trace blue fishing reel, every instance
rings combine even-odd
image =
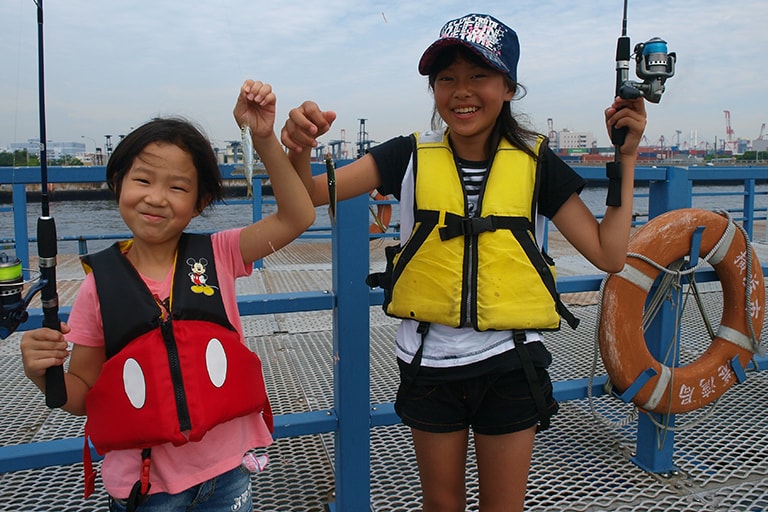
[[[634,57],[636,61],[636,74],[643,82],[629,80],[630,48],[630,39],[627,35],[627,0],[624,0],[621,36],[617,39],[616,54],[616,70],[615,95],[625,99],[637,99],[643,97],[650,102],[658,104],[665,89],[665,81],[675,74],[676,53],[668,53],[666,41],[655,37],[644,43],[638,43],[634,49]],[[606,199],[606,206],[621,206],[621,171],[619,147],[624,144],[626,135],[628,131],[627,127],[619,128],[613,127],[611,131],[611,140],[615,147],[615,161],[606,163],[606,175],[608,179],[608,193]]]
[[[618,90],[618,95],[625,99],[634,99],[642,96],[651,103],[659,103],[665,88],[665,81],[675,75],[676,53],[668,53],[667,42],[655,36],[646,42],[637,44],[634,49],[634,57],[636,61],[636,74],[643,82],[626,80],[621,83]]]

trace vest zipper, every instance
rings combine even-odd
[[[170,318],[161,322],[160,327],[166,350],[168,359],[177,410],[177,415],[181,432],[191,430],[191,420],[183,384],[179,354]]]
[[[474,299],[474,292],[476,279],[472,270],[474,263],[474,236],[467,236],[466,238],[467,242],[465,248],[466,258],[464,276],[465,276],[464,285],[466,292],[465,297],[465,313],[464,326],[473,326],[473,311],[472,302]]]
[[[464,252],[462,276],[462,296],[463,304],[460,311],[463,310],[463,315],[461,327],[469,326],[473,325],[472,320],[472,302],[474,295],[474,290],[472,286],[472,280],[471,271],[473,264],[473,237],[464,234]],[[469,206],[467,188],[464,178],[464,170],[454,150],[452,143],[449,142],[456,172],[462,192],[464,207],[464,219],[469,219]]]
[[[465,311],[463,325],[475,327],[477,322],[476,289],[478,279],[476,266],[476,262],[479,257],[476,253],[476,242],[478,235],[469,233],[465,238],[465,256],[462,287],[464,287],[464,307]],[[454,151],[454,163],[457,170],[464,199],[464,217],[469,220],[469,204],[467,188],[464,178],[464,170]],[[493,154],[490,159],[478,194],[477,203],[473,217],[481,217],[484,212],[482,207],[484,194],[493,159]]]

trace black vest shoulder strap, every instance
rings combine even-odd
[[[173,283],[172,315],[174,319],[186,320],[190,319],[210,321],[234,330],[229,322],[223,303],[213,251],[211,235],[185,233],[182,237],[179,244],[177,261]]]
[[[106,357],[111,357],[135,338],[159,326],[161,322],[161,312],[156,300],[152,295],[139,274],[121,252],[120,245],[116,243],[105,250],[82,257],[83,261],[93,270],[104,330]],[[184,233],[180,239],[173,279],[172,302],[172,319],[177,320],[193,319],[211,321],[234,331],[228,320],[218,283],[210,235]]]
[[[104,250],[81,258],[93,271],[101,313],[105,342],[106,357],[109,358],[115,354],[131,340],[159,325],[160,311],[155,300],[149,292],[138,273],[121,252],[119,242]]]

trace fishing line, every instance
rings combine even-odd
[[[15,99],[13,125],[13,139],[14,141],[18,140],[18,123],[19,105],[20,89],[21,61],[21,28],[22,24],[19,19],[15,25],[17,29],[16,45],[17,55],[17,66]],[[16,168],[16,152],[12,150],[13,158],[13,167]],[[18,0],[19,12],[19,18],[21,18],[21,4],[23,0]],[[28,148],[26,151],[28,162]]]

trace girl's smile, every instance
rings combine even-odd
[[[487,158],[485,143],[493,130],[498,116],[505,102],[512,100],[513,93],[502,73],[469,61],[459,54],[451,64],[437,73],[433,89],[437,111],[445,122],[451,129],[451,139],[458,154],[465,159],[480,160]]]
[[[159,243],[177,239],[193,217],[199,213],[196,208],[198,182],[196,169],[189,153],[175,145],[164,143],[151,143],[136,157],[133,164],[123,179],[119,200],[119,209],[124,220],[134,235],[135,240]]]

